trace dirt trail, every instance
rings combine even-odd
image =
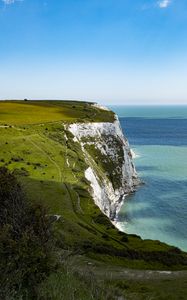
[[[83,272],[92,272],[97,278],[109,280],[108,279],[118,280],[118,279],[143,280],[157,280],[164,279],[162,280],[181,278],[187,278],[187,271],[175,271],[147,270],[141,270],[131,269],[119,266],[106,265],[106,264],[84,257],[78,257],[74,258],[74,262],[77,266],[78,263],[79,269]]]

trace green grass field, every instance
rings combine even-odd
[[[49,214],[58,216],[54,226],[59,243],[59,247],[76,253],[76,265],[80,266],[79,257],[77,262],[77,252],[83,257],[101,263],[103,269],[111,265],[113,275],[120,267],[136,269],[177,270],[187,269],[187,255],[179,250],[158,241],[143,240],[139,237],[119,232],[100,211],[93,201],[89,193],[89,184],[83,175],[87,167],[81,147],[78,143],[73,141],[71,134],[64,128],[64,123],[79,121],[111,121],[114,117],[113,113],[99,110],[83,102],[63,102],[9,101],[0,103],[0,166],[5,166],[16,174],[30,201],[34,203],[42,202],[48,209]],[[147,295],[155,293],[154,287],[161,291],[163,284],[156,281],[152,284],[153,288]],[[150,299],[148,298],[130,298],[134,283],[132,282],[129,289],[129,299]],[[112,285],[120,288],[120,279],[114,278]],[[98,279],[102,268],[98,267]],[[147,281],[141,285],[147,289]],[[149,298],[153,299],[167,299],[165,298]],[[187,282],[182,279],[184,286]]]
[[[112,121],[114,118],[114,113],[106,111],[102,111],[96,107],[92,105],[93,103],[84,102],[66,101],[0,101],[0,124],[17,125],[23,125],[43,123],[59,121],[68,122],[75,122],[79,121],[81,122],[86,121],[95,122],[99,122],[103,121],[108,122]]]

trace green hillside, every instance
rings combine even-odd
[[[0,166],[5,166],[15,174],[22,186],[29,200],[33,203],[39,202],[47,208],[49,213],[55,220],[54,224],[59,250],[67,251],[73,254],[77,266],[82,266],[82,260],[87,259],[98,265],[98,273],[103,268],[110,266],[114,269],[120,267],[139,269],[179,270],[187,269],[187,255],[178,249],[157,241],[143,240],[140,237],[119,232],[95,204],[89,193],[89,182],[84,178],[84,173],[88,166],[84,159],[80,144],[74,141],[71,133],[67,131],[65,126],[66,122],[87,121],[108,122],[114,120],[114,113],[101,110],[85,102],[49,101],[5,101],[0,103]],[[118,278],[113,282],[120,285]]]
[[[0,124],[19,125],[23,125],[43,123],[59,121],[68,122],[75,122],[79,121],[81,122],[85,121],[104,122],[111,122],[114,118],[114,113],[112,112],[101,110],[93,106],[94,103],[83,102],[73,101],[26,101],[28,100],[22,101],[1,101],[0,106]]]

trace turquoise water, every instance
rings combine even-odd
[[[120,211],[119,216],[118,224],[125,232],[138,234],[143,238],[148,238],[160,240],[179,247],[184,250],[187,250],[187,156],[187,106],[161,107],[111,107],[119,116],[123,131],[128,138],[132,149],[136,152],[135,165],[140,177],[146,184],[139,187],[136,193],[126,198],[126,200]]]
[[[139,117],[150,118],[159,118],[157,119],[164,118],[172,118],[177,119],[177,118],[181,119],[182,118],[186,119],[187,117],[187,105],[185,106],[183,105],[179,106],[173,105],[171,106],[111,106],[110,108],[117,113],[119,117],[136,117],[141,118]]]

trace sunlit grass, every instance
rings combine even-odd
[[[0,124],[15,125],[37,124],[42,123],[60,121],[72,122],[75,121],[83,122],[86,121],[99,121],[113,121],[114,115],[112,112],[104,111],[92,106],[90,103],[83,102],[63,101],[0,101]]]

